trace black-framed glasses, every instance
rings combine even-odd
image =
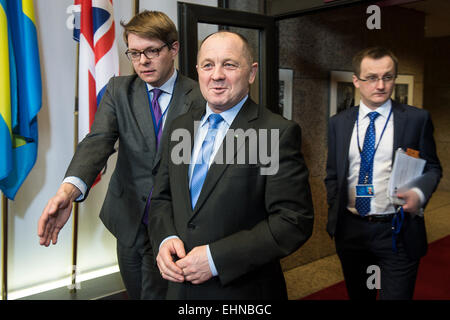
[[[358,77],[357,77],[360,81],[367,82],[372,85],[376,84],[380,80],[381,80],[385,83],[389,83],[393,81],[393,80],[397,77],[393,75],[386,75],[382,77],[374,76],[370,76],[365,79]]]
[[[127,50],[125,53],[130,60],[135,61],[140,60],[142,54],[144,54],[146,58],[151,59],[159,57],[160,52],[166,45],[170,50],[169,45],[165,44],[158,48],[149,47],[143,50]]]

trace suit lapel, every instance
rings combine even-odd
[[[345,122],[342,129],[343,131],[342,141],[344,141],[341,151],[339,151],[338,155],[340,162],[344,167],[342,172],[346,172],[343,177],[345,181],[348,169],[348,157],[351,138],[354,126],[358,113],[359,106],[356,106],[345,118]],[[403,136],[405,130],[407,118],[406,116],[405,109],[399,104],[394,101],[392,101],[393,114],[394,118],[394,131],[393,148],[393,152],[392,159],[394,159],[395,152],[398,148],[402,146]]]
[[[226,169],[230,165],[221,160],[226,158],[227,151],[225,146],[226,138],[225,137],[218,151],[214,162],[212,163],[208,172],[194,210],[194,215],[196,214],[208,197],[220,179]],[[245,132],[247,130],[251,127],[250,122],[258,117],[258,107],[249,97],[237,115],[230,127],[228,133],[232,130],[241,129]],[[239,139],[240,143],[234,150],[234,159],[238,150],[240,149],[245,142],[245,140]],[[222,156],[222,159],[218,158]]]
[[[187,121],[182,127],[189,131],[190,141],[190,152],[192,153],[193,149],[195,136],[197,128],[194,125],[198,125],[201,119],[205,113],[205,107],[201,108],[197,108],[193,109],[190,113],[190,117],[186,117]],[[180,166],[180,173],[181,187],[184,192],[182,192],[186,199],[183,199],[184,203],[188,204],[188,212],[192,211],[192,207],[190,194],[189,181],[189,174],[188,174],[190,163],[182,164]],[[191,160],[193,154],[190,154],[189,159]]]
[[[342,133],[342,138],[343,144],[342,148],[337,149],[339,159],[338,163],[341,163],[343,167],[339,168],[341,172],[346,173],[340,177],[346,182],[349,163],[348,162],[349,151],[352,134],[358,114],[359,106],[352,108],[352,109],[344,119],[345,123],[343,124]]]
[[[170,125],[173,120],[180,115],[187,112],[192,104],[191,100],[186,98],[187,94],[192,90],[192,86],[186,81],[182,75],[178,73],[178,77],[175,84],[172,96],[166,118],[161,138],[161,141],[166,141]],[[153,168],[157,167],[158,164],[161,158],[161,149],[163,148],[158,148],[153,164]]]
[[[154,150],[156,146],[156,142],[155,137],[153,121],[151,116],[149,100],[148,101],[147,87],[144,81],[139,78],[136,79],[136,84],[132,93],[132,100],[131,107],[134,111],[139,128],[142,133],[149,148]]]
[[[349,149],[353,130],[358,114],[359,106],[355,106],[344,119],[342,128],[337,128],[337,130],[342,130],[342,136],[337,136],[342,138],[343,145],[336,150],[339,165],[338,171],[345,173],[340,176],[339,184],[342,188],[347,185],[347,179],[349,163],[348,159],[349,153]],[[402,106],[392,101],[393,114],[394,118],[394,139],[392,160],[394,159],[395,151],[402,146],[403,134],[405,130],[407,118]]]
[[[394,101],[392,101],[393,114],[394,118],[394,130],[393,149],[393,153],[392,158],[394,162],[395,151],[399,148],[402,147],[403,136],[405,131],[407,119],[405,109],[402,105],[397,103]]]

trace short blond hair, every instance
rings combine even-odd
[[[128,35],[131,33],[141,37],[149,39],[154,38],[161,40],[170,48],[175,41],[178,41],[178,34],[175,25],[169,17],[165,13],[157,11],[150,11],[146,10],[134,16],[127,24],[121,21],[121,25],[124,29],[123,35],[125,43],[128,47]]]

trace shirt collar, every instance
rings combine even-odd
[[[227,110],[220,113],[220,114],[229,127],[239,112],[243,105],[246,101],[248,97],[248,95],[246,95],[241,101],[231,108]],[[204,125],[208,119],[209,115],[213,114],[214,113],[209,106],[207,102],[206,108],[206,112],[201,121],[200,126]]]
[[[360,101],[360,107],[359,109],[360,119],[362,119],[367,116],[367,114],[374,111],[378,112],[381,116],[387,119],[391,110],[392,106],[391,98],[387,100],[387,101],[375,110],[373,110],[366,106],[363,101]]]
[[[172,95],[177,77],[178,73],[176,69],[175,69],[171,77],[161,86],[159,88],[161,90],[165,93]],[[154,89],[154,88],[158,88],[153,86],[148,83],[146,83],[148,91],[150,91]]]

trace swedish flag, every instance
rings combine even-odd
[[[41,107],[41,79],[39,55],[36,26],[34,18],[34,9],[32,0],[18,0],[12,1],[0,0],[0,70],[2,70],[0,74],[0,189],[8,198],[13,200],[18,190],[31,170],[36,160],[38,139],[37,114]]]

